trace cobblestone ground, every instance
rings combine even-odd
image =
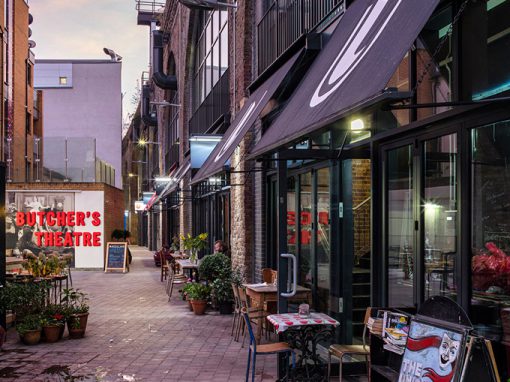
[[[13,381],[220,381],[243,381],[246,368],[247,349],[234,341],[230,335],[232,316],[222,316],[209,310],[205,316],[195,316],[176,293],[168,304],[159,270],[155,266],[150,252],[140,247],[132,247],[133,261],[130,273],[120,274],[87,271],[73,272],[74,287],[88,292],[90,299],[90,315],[85,338],[78,340],[64,340],[53,344],[40,344],[32,347],[21,344],[14,329],[9,330],[7,342],[0,353],[0,382]],[[256,381],[274,381],[276,372],[276,356],[259,356],[257,360]]]

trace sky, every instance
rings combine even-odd
[[[31,28],[33,33],[31,39],[37,44],[33,51],[38,59],[109,59],[103,51],[104,47],[112,49],[122,57],[122,77],[123,113],[125,122],[129,120],[128,116],[135,111],[136,106],[133,102],[133,96],[136,94],[142,71],[147,70],[149,59],[149,26],[137,26],[137,12],[135,8],[135,0],[29,0],[30,12],[34,18]]]

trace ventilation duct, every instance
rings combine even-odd
[[[171,90],[177,90],[177,79],[175,75],[170,75],[164,74],[163,67],[163,55],[164,43],[163,32],[159,30],[153,30],[153,57],[152,61],[153,69],[153,74],[152,78],[154,82],[159,88]]]
[[[142,88],[141,106],[142,116],[142,120],[146,125],[151,126],[157,126],[157,117],[155,112],[151,112],[150,101],[150,96],[151,90],[149,85],[143,85]]]

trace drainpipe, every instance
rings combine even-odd
[[[168,75],[164,73],[163,66],[164,56],[163,58],[164,44],[164,33],[160,30],[154,30],[152,33],[152,41],[153,45],[152,50],[152,72],[153,70],[152,78],[155,84],[162,89],[177,90],[177,79],[175,75]]]

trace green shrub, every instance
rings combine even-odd
[[[199,283],[189,283],[187,288],[187,292],[186,292],[188,296],[191,300],[207,300],[209,297],[211,292],[211,288],[209,286]]]

